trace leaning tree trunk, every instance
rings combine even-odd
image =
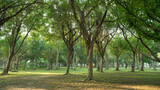
[[[133,54],[133,59],[131,71],[132,72],[136,71],[135,70],[135,57],[136,55],[134,51]]]
[[[141,70],[139,71],[144,71],[144,62],[142,53],[140,57],[141,59]]]
[[[8,62],[7,63],[4,69],[3,70],[2,74],[5,75],[7,75],[10,67],[11,61],[13,57],[13,53],[12,52],[9,56]]]
[[[67,69],[65,75],[68,75],[69,73],[70,66],[70,62],[72,58],[73,54],[73,49],[69,48],[68,47],[67,54]]]
[[[88,71],[88,75],[86,79],[84,80],[93,80],[93,66],[92,62],[93,58],[93,45],[91,44],[88,45],[87,43],[86,45],[87,49],[86,47],[87,53],[87,59]]]
[[[115,71],[119,71],[119,59],[118,58],[120,57],[116,56],[116,67]]]
[[[96,56],[97,60],[97,71],[100,71],[99,59],[99,56],[97,52],[97,58]]]

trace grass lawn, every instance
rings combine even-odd
[[[44,69],[32,70],[28,70],[22,71],[24,70],[20,70],[17,72],[9,72],[9,75],[4,76],[0,76],[0,90],[32,90],[53,90],[58,89],[73,90],[77,89],[84,90],[92,90],[96,89],[101,90],[109,90],[114,89],[112,90],[118,89],[122,90],[127,89],[133,89],[160,90],[160,69],[159,69],[155,71],[147,69],[146,68],[144,72],[138,71],[138,70],[134,72],[130,72],[130,69],[125,70],[127,69],[120,68],[120,71],[114,71],[114,67],[109,70],[104,70],[104,73],[98,72],[97,72],[95,67],[94,69],[94,79],[96,80],[85,82],[83,82],[87,75],[87,68],[78,68],[75,70],[70,70],[71,75],[64,75],[66,68],[61,68],[58,70],[48,70]]]

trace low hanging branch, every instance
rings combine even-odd
[[[150,55],[154,57],[154,59],[150,57],[144,53],[141,52],[144,56],[154,61],[159,62],[160,62],[160,60],[157,56],[153,54],[152,50],[145,44],[141,36],[137,37],[134,33],[133,35],[133,32],[126,27],[122,24],[120,24],[124,27],[122,28],[120,26],[118,27],[122,29],[124,28],[132,34],[135,38],[139,39],[143,46],[146,48]],[[138,50],[137,48],[133,47],[134,49]],[[140,30],[140,29],[139,28],[139,30]],[[123,31],[124,30],[122,30],[122,31]],[[139,50],[139,51],[140,51],[141,50]]]

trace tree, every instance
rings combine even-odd
[[[87,56],[88,73],[88,75],[86,79],[84,80],[93,80],[93,65],[92,61],[93,57],[93,45],[100,32],[100,29],[102,25],[107,14],[108,8],[110,3],[111,2],[107,3],[108,5],[106,6],[106,2],[102,0],[100,1],[80,1],[70,0],[71,7],[74,15],[74,17],[78,26],[79,26],[81,35],[83,35],[84,40],[85,40]]]
[[[100,67],[100,71],[103,72],[103,62],[106,49],[107,46],[112,39],[113,37],[116,33],[116,32],[115,32],[109,33],[109,30],[107,30],[104,28],[106,30],[102,30],[100,34],[99,33],[99,37],[96,39],[96,42],[100,56],[101,56]],[[116,31],[117,31],[118,28],[116,28]],[[108,26],[107,28],[109,28]],[[113,31],[113,28],[112,29]],[[108,57],[107,56],[107,58],[108,58]]]
[[[119,60],[121,53],[122,55],[123,49],[124,49],[126,45],[124,39],[122,38],[118,35],[115,37],[114,37],[110,44],[110,48],[111,50],[110,51],[114,56],[115,54],[116,60],[115,59],[116,67],[115,71],[119,71]]]
[[[132,51],[133,55],[133,60],[131,72],[134,72],[135,68],[135,63],[136,57],[136,53],[139,41],[137,38],[137,42],[135,46],[133,46],[133,44],[129,41],[127,36],[125,32],[124,33],[124,29],[119,26],[120,29],[122,30],[123,36],[124,37],[126,41],[129,45]]]
[[[69,2],[65,1],[64,1],[60,3],[55,1],[52,3],[58,3],[53,6],[54,5],[50,5],[50,7],[52,7],[49,14],[48,13],[49,17],[50,17],[55,20],[53,21],[51,21],[53,26],[54,26],[54,29],[52,30],[56,30],[57,33],[58,31],[59,37],[61,37],[62,38],[64,42],[67,47],[67,69],[65,75],[68,75],[69,73],[70,66],[72,59],[73,61],[74,52],[74,48],[73,48],[77,39],[81,36],[77,34],[80,34],[77,31],[77,27],[75,27],[73,17],[72,19],[73,15],[69,12],[71,12],[71,10]],[[69,8],[66,8],[67,7]]]
[[[126,24],[125,25],[127,29],[128,30],[132,33],[135,34],[136,31],[137,36],[135,35],[136,37],[140,39],[140,41],[142,44],[148,51],[153,58],[146,55],[144,56],[146,56],[152,60],[158,62],[160,62],[160,60],[154,53],[153,55],[153,50],[148,47],[144,42],[143,39],[145,38],[151,40],[158,41],[160,37],[160,35],[159,31],[160,31],[158,27],[159,27],[159,13],[160,13],[157,8],[160,5],[156,4],[160,2],[156,0],[149,1],[145,0],[141,1],[132,1],[128,0],[124,1],[123,2],[119,0],[115,0],[115,3],[117,7],[116,10],[119,12],[116,12],[116,16],[122,19],[119,20]],[[124,18],[125,17],[127,18]]]
[[[18,20],[18,16],[15,20],[16,20],[16,22],[12,28],[12,26],[8,28],[12,29],[11,34],[8,39],[9,44],[10,48],[9,46],[9,52],[8,61],[6,66],[5,69],[4,69],[2,74],[5,74],[3,75],[8,74],[8,69],[9,71],[11,61],[14,56],[20,49],[24,41],[27,37],[33,26],[31,24],[31,27],[27,30],[27,34],[26,34],[18,48],[16,50],[15,46],[20,36],[20,34],[22,23],[26,17],[26,16],[27,15],[23,16],[21,20]]]

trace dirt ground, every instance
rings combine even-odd
[[[14,77],[2,78],[0,80],[0,90],[127,90],[138,89],[142,89],[151,90],[149,89],[156,90],[160,90],[160,87],[158,86],[145,86],[141,85],[135,86],[137,85],[132,85],[114,84],[113,83],[111,84],[102,82],[92,81],[87,82],[83,82],[83,79],[87,76],[83,75],[61,75],[43,74],[39,74],[37,75],[31,75],[23,76],[19,77],[19,76]]]

